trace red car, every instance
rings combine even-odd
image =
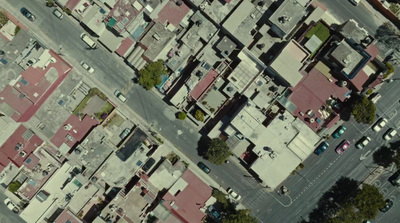
[[[344,153],[350,146],[352,144],[347,140],[345,140],[341,142],[336,149],[336,152],[340,154]]]

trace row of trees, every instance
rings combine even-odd
[[[349,178],[342,177],[322,196],[318,203],[318,205],[309,215],[309,220],[302,222],[318,223],[322,222],[329,223],[357,222],[361,222],[367,219],[375,219],[378,213],[378,209],[383,207],[385,204],[384,198],[377,187],[366,184],[361,184],[357,181]]]

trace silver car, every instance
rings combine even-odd
[[[53,12],[53,15],[57,17],[57,18],[61,20],[63,18],[63,14],[57,9],[56,8]]]

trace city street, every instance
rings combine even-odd
[[[291,191],[289,196],[284,196],[274,192],[269,193],[250,177],[235,161],[221,166],[216,166],[204,161],[211,169],[210,176],[221,184],[222,190],[232,186],[242,197],[241,201],[261,222],[297,222],[306,217],[315,206],[321,195],[334,184],[334,182],[342,176],[349,176],[357,180],[362,180],[372,169],[372,151],[379,147],[383,142],[382,135],[389,128],[387,127],[377,134],[364,126],[358,125],[353,120],[345,124],[347,131],[338,139],[332,139],[328,141],[331,146],[322,156],[312,155],[304,162],[305,168],[294,175],[290,176],[284,183]],[[88,50],[86,44],[78,37],[84,30],[73,18],[65,16],[63,20],[59,20],[51,13],[53,9],[45,7],[42,0],[1,0],[2,6],[11,12],[27,26],[31,32],[47,45],[65,56],[63,57],[74,66],[79,66],[79,62],[83,60],[95,69],[94,74],[84,74],[111,98],[114,90],[122,90],[128,99],[126,105],[151,125],[151,129],[157,131],[178,148],[195,163],[203,159],[197,155],[197,145],[200,135],[197,131],[189,122],[177,120],[175,116],[175,109],[171,108],[166,104],[153,92],[145,90],[131,81],[135,74],[116,54],[111,53],[100,45],[99,49],[93,50]],[[399,97],[400,93],[400,81],[395,81],[390,84],[386,84],[380,91],[382,97],[378,104],[377,113],[391,119],[388,126],[399,128],[400,116],[393,109],[400,109]],[[338,3],[332,3],[328,0],[323,0],[324,4],[339,16],[345,19],[355,16],[361,21],[360,25],[367,24],[368,30],[376,29],[379,25],[371,16],[362,5],[356,7],[345,1]],[[372,142],[362,150],[357,150],[353,145],[362,137],[364,130],[366,135],[372,137]],[[339,143],[345,139],[351,140],[352,147],[342,155],[337,154],[334,150]],[[21,7],[27,7],[38,18],[34,23],[30,22],[18,12]],[[400,214],[392,211],[381,216],[384,222],[395,219],[392,215],[396,215],[398,220]],[[394,190],[394,186],[384,184],[388,187],[392,187],[390,191]],[[343,9],[349,10],[350,6],[352,11],[350,14]],[[394,193],[398,198],[398,192]],[[395,74],[400,77],[399,73]]]

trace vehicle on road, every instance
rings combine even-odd
[[[385,213],[390,210],[394,203],[393,200],[389,199],[386,199],[385,202],[385,206],[380,209],[379,210],[384,213]]]
[[[90,73],[93,73],[94,72],[94,68],[90,67],[86,62],[82,61],[81,64],[84,69]]]
[[[383,139],[387,140],[391,140],[396,134],[397,136],[397,131],[394,129],[390,128],[383,136]]]
[[[339,126],[333,133],[333,135],[332,133],[333,138],[338,138],[346,131],[346,127],[342,126]]]
[[[57,17],[57,18],[61,20],[63,18],[63,14],[57,9],[56,8],[53,12],[53,15]]]
[[[326,150],[329,146],[329,144],[328,143],[324,141],[325,142],[323,142],[316,148],[314,152],[316,155],[320,155],[321,154],[325,151],[326,151]]]
[[[393,185],[399,187],[400,187],[400,171],[398,171],[394,173],[389,179],[389,180],[392,184]]]
[[[374,124],[372,129],[374,130],[372,131],[378,132],[382,130],[382,127],[383,129],[386,125],[387,121],[385,118],[382,118],[380,119]]]
[[[118,90],[117,89],[114,93],[114,94],[120,101],[125,102],[127,101],[127,98]]]
[[[7,208],[15,213],[18,213],[19,211],[18,207],[8,198],[7,197],[4,201],[4,203],[7,207]]]
[[[356,148],[358,149],[362,149],[367,146],[367,145],[371,140],[371,138],[366,136],[362,137],[356,144]]]
[[[207,173],[207,174],[211,172],[211,171],[203,162],[199,162],[197,165],[202,171],[203,169],[203,172]]]
[[[241,196],[235,192],[232,188],[228,188],[228,190],[227,191],[230,196],[236,200],[240,200],[241,198]]]
[[[340,154],[344,153],[350,146],[352,144],[347,140],[343,140],[338,146],[337,145],[336,152]]]
[[[97,43],[90,38],[87,34],[83,33],[80,36],[83,41],[91,48],[93,49],[96,48],[97,44]]]
[[[361,0],[349,0],[349,2],[356,6],[360,3]]]
[[[33,20],[34,22],[36,18],[30,11],[23,7],[24,8],[20,8],[22,9],[20,10],[22,14],[23,15],[29,20],[33,22]]]

